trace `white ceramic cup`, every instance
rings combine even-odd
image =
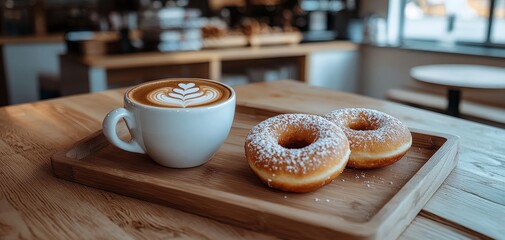
[[[188,108],[173,108],[149,106],[135,101],[128,97],[129,89],[124,96],[124,108],[118,108],[108,113],[103,122],[103,133],[110,142],[117,147],[124,150],[137,153],[146,153],[156,162],[161,165],[174,168],[187,168],[202,165],[212,158],[214,154],[227,138],[233,122],[236,99],[234,89],[224,84],[213,81],[227,88],[231,93],[228,99],[222,102],[204,106]],[[127,142],[122,140],[118,137],[116,129],[118,122],[124,118],[132,139]],[[168,79],[163,81],[172,81],[178,79]]]

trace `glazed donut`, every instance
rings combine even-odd
[[[397,119],[385,113],[370,109],[360,108],[347,108],[333,111],[323,116],[343,129],[350,143],[351,153],[347,166],[348,167],[359,169],[370,169],[382,167],[392,164],[402,158],[408,151],[412,143],[412,137],[408,128]]]
[[[290,192],[306,192],[315,190],[329,183],[343,171],[347,163],[350,153],[349,143],[344,133],[334,124],[320,116],[303,114],[283,114],[268,119],[253,127],[246,138],[245,145],[245,154],[250,167],[255,174],[269,187]]]

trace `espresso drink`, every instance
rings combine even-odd
[[[132,101],[145,105],[158,107],[175,108],[190,108],[215,105],[223,102],[229,99],[231,95],[231,91],[225,86],[215,82],[201,79],[182,79],[180,80],[174,79],[172,80],[164,80],[151,82],[140,85],[130,90],[127,95]]]

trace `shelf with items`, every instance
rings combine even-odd
[[[112,82],[117,87],[122,81],[126,86],[136,81],[148,81],[165,77],[194,77],[221,80],[225,77],[238,73],[245,75],[251,74],[264,75],[270,68],[280,72],[285,71],[285,75],[301,81],[308,81],[310,55],[315,52],[334,50],[351,51],[356,50],[357,46],[353,43],[345,41],[334,41],[336,42],[313,43],[301,44],[293,46],[288,45],[218,49],[183,52],[164,53],[156,52],[98,56],[80,56],[72,54],[65,54],[60,56],[60,62],[62,79],[63,95],[106,90]],[[281,73],[272,73],[278,76],[271,79],[281,78]],[[261,68],[268,69],[261,73]]]

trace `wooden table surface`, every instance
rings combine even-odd
[[[75,96],[46,101],[0,108],[0,239],[20,238],[67,239],[93,238],[114,239],[143,238],[147,239],[166,238],[199,239],[274,239],[270,236],[232,226],[163,206],[91,188],[56,178],[52,173],[49,157],[57,151],[70,146],[75,142],[101,128],[101,121],[107,112],[122,105],[122,95],[125,89]],[[458,165],[445,182],[401,236],[402,239],[426,239],[505,238],[505,200],[505,130],[479,124],[401,105],[350,94],[321,89],[290,81],[279,81],[235,87],[239,104],[272,109],[285,108],[293,111],[323,114],[331,110],[344,107],[367,107],[381,110],[397,117],[411,127],[453,134],[461,137]]]

